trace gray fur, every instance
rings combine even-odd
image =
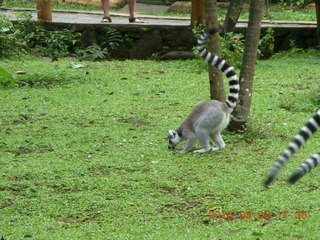
[[[168,148],[174,149],[177,144],[181,141],[185,140],[186,144],[182,151],[176,151],[181,154],[182,154],[190,150],[194,145],[197,139],[200,143],[202,145],[202,149],[194,151],[194,153],[204,153],[211,150],[213,151],[218,150],[226,146],[220,134],[221,131],[227,127],[229,120],[229,112],[228,108],[226,104],[215,100],[211,100],[202,103],[194,108],[194,109],[189,115],[181,124],[176,130],[172,130],[170,131],[177,134],[169,134],[168,139],[174,142],[169,144]],[[212,148],[210,144],[210,138],[215,142],[216,146]]]
[[[198,48],[201,57],[203,57],[208,63],[222,71],[228,77],[229,83],[229,88],[230,92],[228,98],[224,103],[214,100],[208,101],[201,104],[194,108],[194,109],[176,130],[170,130],[168,136],[169,143],[168,148],[171,149],[175,149],[176,145],[181,141],[186,140],[186,144],[182,151],[176,151],[182,154],[190,150],[198,139],[203,148],[193,152],[197,153],[205,153],[205,152],[218,150],[225,147],[225,144],[220,134],[227,126],[229,122],[229,116],[235,107],[239,97],[239,82],[236,74],[233,68],[226,63],[226,61],[211,53],[206,49],[205,45],[210,35],[214,34],[218,31],[215,29],[211,29],[200,36],[198,40]],[[211,147],[210,142],[210,137],[216,145],[216,147]]]

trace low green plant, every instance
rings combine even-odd
[[[76,44],[79,40],[81,35],[80,33],[73,33],[66,29],[57,31],[49,31],[38,25],[32,19],[31,14],[19,14],[18,16],[19,20],[17,24],[12,24],[6,16],[0,14],[0,57],[6,57],[20,55],[29,52],[42,56],[49,56],[62,57],[70,55],[74,50]]]
[[[110,56],[112,53],[112,52],[116,51],[120,44],[124,43],[124,41],[127,41],[127,43],[130,43],[130,41],[128,38],[128,37],[123,38],[120,32],[113,28],[106,28],[105,27],[104,32],[102,35],[103,39],[100,44],[101,48],[105,51],[107,56],[110,57]]]
[[[316,49],[305,49],[297,47],[296,48],[296,44],[294,40],[290,40],[289,45],[290,45],[290,49],[285,51],[281,51],[274,54],[273,54],[271,58],[283,58],[298,57],[296,56],[302,57],[315,56],[319,56],[319,51]]]
[[[101,39],[99,43],[95,43],[85,48],[79,48],[75,51],[78,58],[82,60],[90,60],[92,61],[96,60],[109,59],[111,58],[112,52],[116,51],[120,45],[121,44],[125,42],[127,43],[131,43],[130,41],[131,39],[127,37],[122,37],[122,36],[119,31],[115,29],[106,27],[104,30],[101,34],[99,38]]]
[[[221,57],[225,59],[228,59],[229,64],[233,66],[240,67],[241,65],[244,48],[244,42],[243,38],[244,38],[243,34],[233,33],[234,32],[229,32],[224,35],[220,35],[219,42],[220,40]],[[203,33],[205,28],[202,24],[198,26],[193,28],[194,33],[197,38]],[[196,55],[200,55],[198,53],[197,46],[193,47],[193,51]]]
[[[22,36],[21,35],[21,31],[14,26],[10,21],[8,17],[4,15],[0,15],[0,57],[7,57],[21,54],[22,53],[26,53],[27,49],[27,45]]]
[[[265,59],[271,57],[274,53],[275,41],[274,34],[274,30],[271,28],[267,28],[267,29],[260,39],[259,41],[258,54],[260,58]]]
[[[310,0],[279,0],[279,2],[278,0],[279,4],[286,6],[291,6],[289,7],[295,6],[299,6],[304,5],[304,6],[314,1]]]
[[[317,88],[314,92],[313,96],[312,101],[315,106],[320,106],[320,88]]]
[[[37,28],[37,30],[29,39],[29,44],[31,45],[33,53],[37,55],[44,56],[50,56],[61,57],[70,56],[70,53],[74,52],[74,49],[82,33],[72,33],[66,29],[62,30],[50,31],[40,28]]]
[[[76,52],[75,51],[77,57],[81,60],[85,60],[92,61],[105,59],[108,55],[108,49],[105,48],[103,49],[97,44],[94,43],[86,48],[82,49],[77,49]]]
[[[12,74],[11,74],[5,70],[6,69],[0,67],[0,86],[6,88],[8,87],[12,87],[16,85],[17,81],[17,76]]]
[[[236,67],[241,67],[244,49],[244,38],[243,34],[230,32],[223,35],[225,36],[220,36],[220,42],[221,54],[224,59],[228,59],[229,64]]]

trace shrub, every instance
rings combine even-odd
[[[7,57],[20,54],[21,53],[25,53],[27,49],[27,46],[24,40],[21,36],[21,31],[18,29],[16,29],[7,16],[1,15],[0,16],[0,57]]]

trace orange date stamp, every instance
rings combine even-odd
[[[278,211],[274,212],[268,211],[242,211],[238,212],[228,211],[218,211],[212,210],[210,211],[211,215],[209,217],[210,219],[214,219],[219,220],[217,219],[232,220],[240,220],[261,219],[265,219],[267,220],[276,217],[279,219],[286,219],[290,218],[295,219],[300,219],[302,220],[307,219],[308,215],[308,211]]]

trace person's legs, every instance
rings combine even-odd
[[[135,17],[136,4],[136,0],[128,0],[129,16],[130,20],[131,19]]]
[[[101,0],[102,7],[104,14],[103,20],[101,21],[106,22],[111,22],[111,20],[109,10],[109,0]]]
[[[137,23],[141,23],[141,21],[135,17],[136,5],[136,0],[128,0],[129,17],[129,22]]]

